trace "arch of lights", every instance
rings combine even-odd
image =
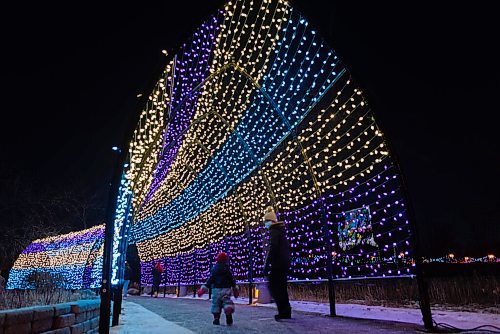
[[[99,288],[101,284],[102,267],[103,263],[104,229],[104,225],[100,225],[85,230],[34,240],[19,256],[10,272],[7,285],[7,289],[29,289],[34,288],[33,273],[48,273],[60,277],[62,281],[57,281],[63,288],[72,289]]]
[[[266,245],[261,219],[265,207],[271,203],[277,210],[279,219],[285,222],[292,253],[291,280],[318,280],[328,278],[412,276],[415,270],[413,237],[397,167],[363,93],[336,54],[302,16],[282,0],[232,1],[201,25],[169,62],[148,99],[129,145],[128,159],[124,167],[115,224],[112,284],[118,284],[124,256],[124,240],[129,239],[137,245],[142,267],[142,282],[150,285],[152,262],[159,260],[165,264],[165,284],[191,284],[205,281],[215,255],[220,250],[228,251],[235,275],[239,281],[261,278]]]

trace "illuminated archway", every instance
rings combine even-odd
[[[33,289],[37,283],[34,274],[46,274],[53,278],[55,284],[62,288],[75,289],[99,288],[102,270],[104,232],[104,225],[99,225],[88,229],[35,240],[20,254],[10,272],[7,289]]]
[[[398,277],[415,275],[415,245],[399,171],[365,96],[337,55],[301,15],[282,0],[264,1],[232,1],[204,23],[170,60],[147,102],[131,140],[124,170],[115,227],[113,283],[118,283],[124,253],[118,241],[127,239],[127,234],[137,246],[141,261],[143,283],[150,284],[152,263],[160,259],[167,267],[166,284],[190,284],[204,282],[216,252],[224,249],[230,253],[233,270],[239,282],[262,278],[264,250],[261,222],[264,208],[271,203],[278,209],[278,218],[285,222],[292,253],[291,280],[328,280],[361,277]]]

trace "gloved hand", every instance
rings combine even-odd
[[[198,289],[197,293],[198,297],[200,297],[209,290],[208,289],[205,285],[203,285],[199,288],[201,289]]]
[[[233,289],[233,296],[236,298],[240,297],[239,296],[239,290],[238,286],[235,286]]]

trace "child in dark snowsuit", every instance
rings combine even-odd
[[[164,269],[160,261],[157,261],[152,271],[153,279],[152,296],[157,299],[159,291],[159,287],[161,282],[162,275],[164,271]]]
[[[226,316],[226,322],[229,327],[233,324],[233,320],[232,315],[234,311],[234,304],[230,297],[233,295],[237,298],[239,294],[236,283],[228,264],[228,254],[222,252],[217,255],[216,260],[217,262],[211,270],[211,274],[207,282],[198,291],[198,295],[200,298],[202,294],[208,291],[208,287],[212,287],[212,301],[211,312],[214,316],[213,325],[219,325],[220,323],[221,309],[223,309]]]

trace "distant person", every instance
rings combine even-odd
[[[239,291],[236,285],[236,282],[228,264],[229,259],[227,254],[225,252],[221,252],[216,257],[216,264],[211,268],[210,276],[205,285],[203,285],[198,291],[198,295],[199,297],[209,290],[207,289],[212,287],[212,299],[211,312],[214,318],[213,323],[215,325],[220,325],[220,318],[222,309],[223,309],[226,317],[226,324],[230,327],[233,323],[233,315],[235,308],[234,304],[231,299],[231,295],[234,295],[236,299],[239,295]]]
[[[264,270],[264,275],[268,277],[270,293],[276,303],[278,310],[278,314],[274,316],[276,321],[283,319],[291,319],[291,308],[287,288],[287,277],[290,266],[290,255],[289,244],[285,234],[285,228],[283,222],[278,222],[277,217],[272,206],[268,206],[266,210],[263,218],[265,225],[269,230],[270,242],[269,250],[265,261]]]
[[[127,299],[126,298],[128,295],[128,289],[131,277],[131,268],[128,262],[129,261],[125,261],[124,275],[123,292],[123,299]]]
[[[161,281],[162,275],[164,271],[164,269],[160,262],[161,261],[157,261],[154,267],[152,272],[153,278],[152,294],[154,298],[158,298],[159,288]]]

